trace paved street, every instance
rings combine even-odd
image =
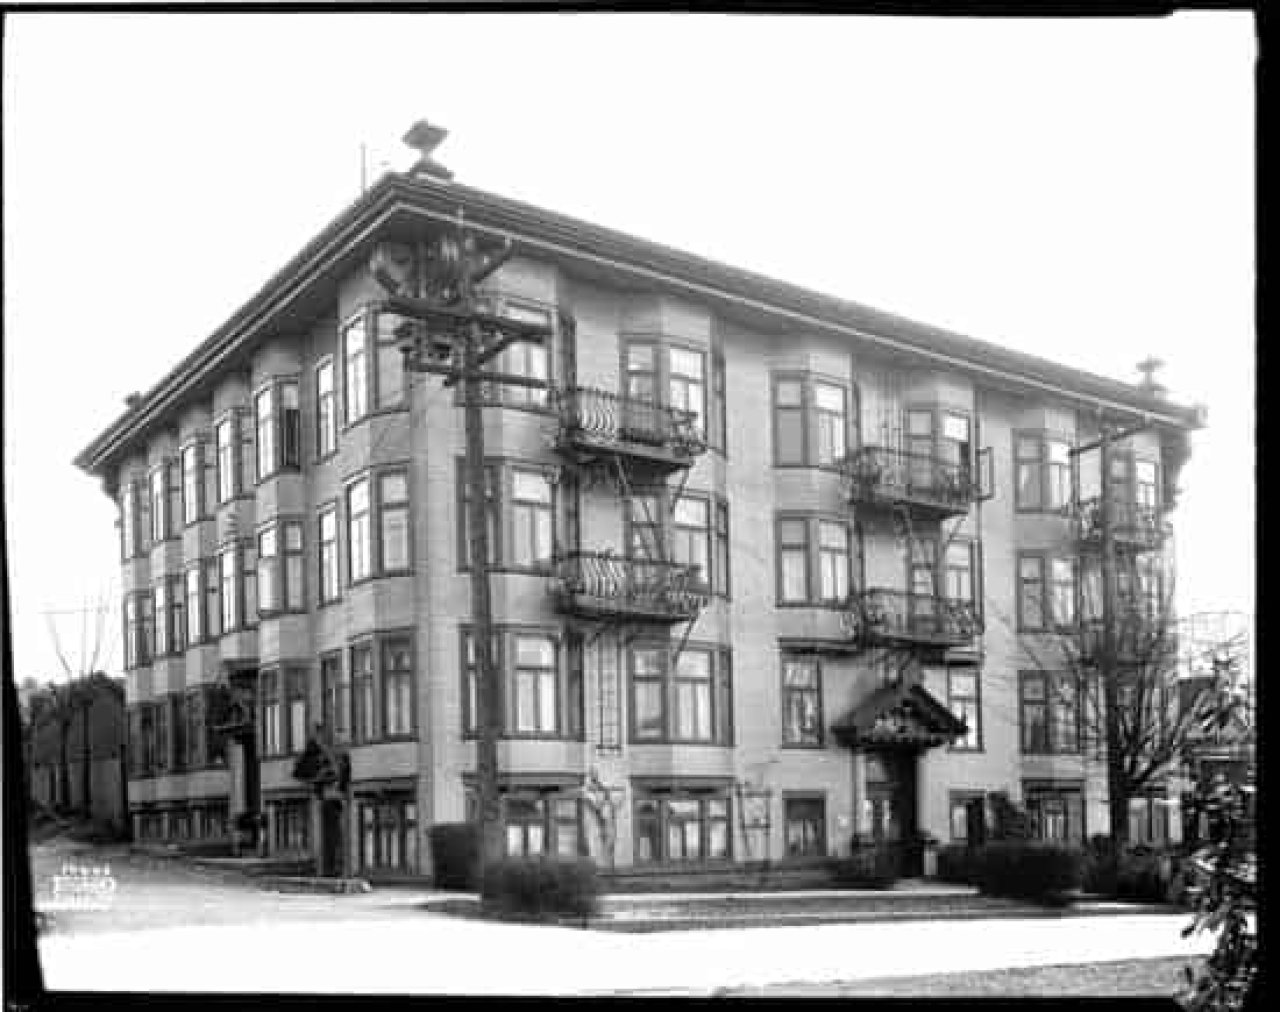
[[[707,993],[723,987],[827,982],[998,968],[1189,955],[1209,951],[1209,937],[1179,938],[1186,915],[1142,915],[860,924],[670,932],[636,935],[456,919],[416,909],[430,893],[413,890],[379,890],[367,895],[274,895],[224,877],[126,859],[121,852],[111,866],[118,883],[111,911],[85,913],[39,941],[46,983],[51,989],[183,991],[553,994],[628,992]],[[49,895],[40,880],[67,855],[41,854],[37,861],[37,895]]]

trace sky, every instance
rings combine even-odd
[[[1209,427],[1195,434],[1175,516],[1179,611],[1254,611],[1254,400],[1255,26],[1249,12],[1183,12],[1163,19],[961,19],[672,14],[103,14],[9,14],[4,32],[4,477],[14,676],[58,677],[51,624],[73,669],[89,651],[81,613],[120,590],[115,506],[71,459],[122,413],[126,394],[149,389],[360,193],[362,144],[370,176],[413,163],[399,137],[422,117],[451,131],[436,155],[460,182],[791,282],[1119,379],[1137,380],[1136,363],[1152,353],[1166,362],[1160,377],[1178,403],[1206,405]],[[108,620],[108,671],[121,666],[118,611]]]

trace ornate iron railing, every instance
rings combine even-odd
[[[1113,646],[1116,662],[1123,665],[1150,665],[1154,667],[1173,664],[1176,660],[1177,642],[1162,625],[1168,620],[1154,609],[1135,607],[1122,607],[1115,618]],[[1095,665],[1101,662],[1104,644],[1104,627],[1101,618],[1081,620],[1076,631],[1076,648],[1080,664]]]
[[[846,627],[851,637],[864,642],[900,642],[947,646],[963,646],[971,643],[983,630],[982,616],[974,601],[877,588],[855,593],[851,598],[847,616]]]
[[[979,492],[973,470],[969,465],[951,462],[925,454],[877,446],[863,446],[849,453],[841,467],[848,484],[849,499],[854,502],[909,503],[960,512],[967,511]]]
[[[707,444],[704,434],[700,431],[695,413],[595,388],[575,387],[556,390],[552,396],[560,416],[562,438],[625,451],[630,447],[658,450],[689,460],[705,451]]]
[[[708,602],[709,590],[702,578],[699,566],[666,561],[632,559],[606,552],[569,552],[556,556],[552,592],[561,608],[572,612],[614,614],[680,622],[695,617]]]
[[[1158,508],[1127,502],[1112,502],[1109,507],[1112,536],[1118,547],[1134,547],[1145,550],[1157,549],[1171,533],[1171,526]],[[1077,540],[1084,544],[1100,546],[1103,532],[1103,511],[1100,496],[1075,502],[1071,510]]]

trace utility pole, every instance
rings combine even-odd
[[[455,228],[437,233],[430,243],[420,245],[416,264],[411,249],[389,242],[376,247],[370,262],[371,274],[388,294],[375,311],[403,319],[397,330],[406,371],[440,374],[446,387],[461,383],[464,403],[465,458],[463,479],[467,494],[468,559],[471,581],[472,639],[477,675],[476,776],[482,875],[485,863],[502,858],[504,847],[496,745],[503,728],[500,685],[492,650],[493,635],[489,576],[488,483],[486,478],[482,399],[486,381],[545,389],[545,382],[518,375],[487,371],[484,367],[514,341],[546,343],[551,333],[549,326],[515,321],[490,311],[478,301],[476,286],[515,254],[510,238],[482,249],[472,230],[464,227],[460,214]],[[405,135],[405,142],[421,152],[416,171],[447,179],[450,174],[429,157],[446,132],[421,120]]]

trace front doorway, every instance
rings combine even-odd
[[[922,857],[917,841],[916,794],[917,752],[899,747],[868,751],[865,756],[865,772],[866,808],[869,824],[866,830],[873,845],[892,845],[900,850],[900,871],[903,876],[912,877],[922,875]]]
[[[338,799],[327,799],[322,802],[321,809],[321,875],[327,877],[341,877],[344,873],[344,854],[345,850],[343,808],[343,802]]]

